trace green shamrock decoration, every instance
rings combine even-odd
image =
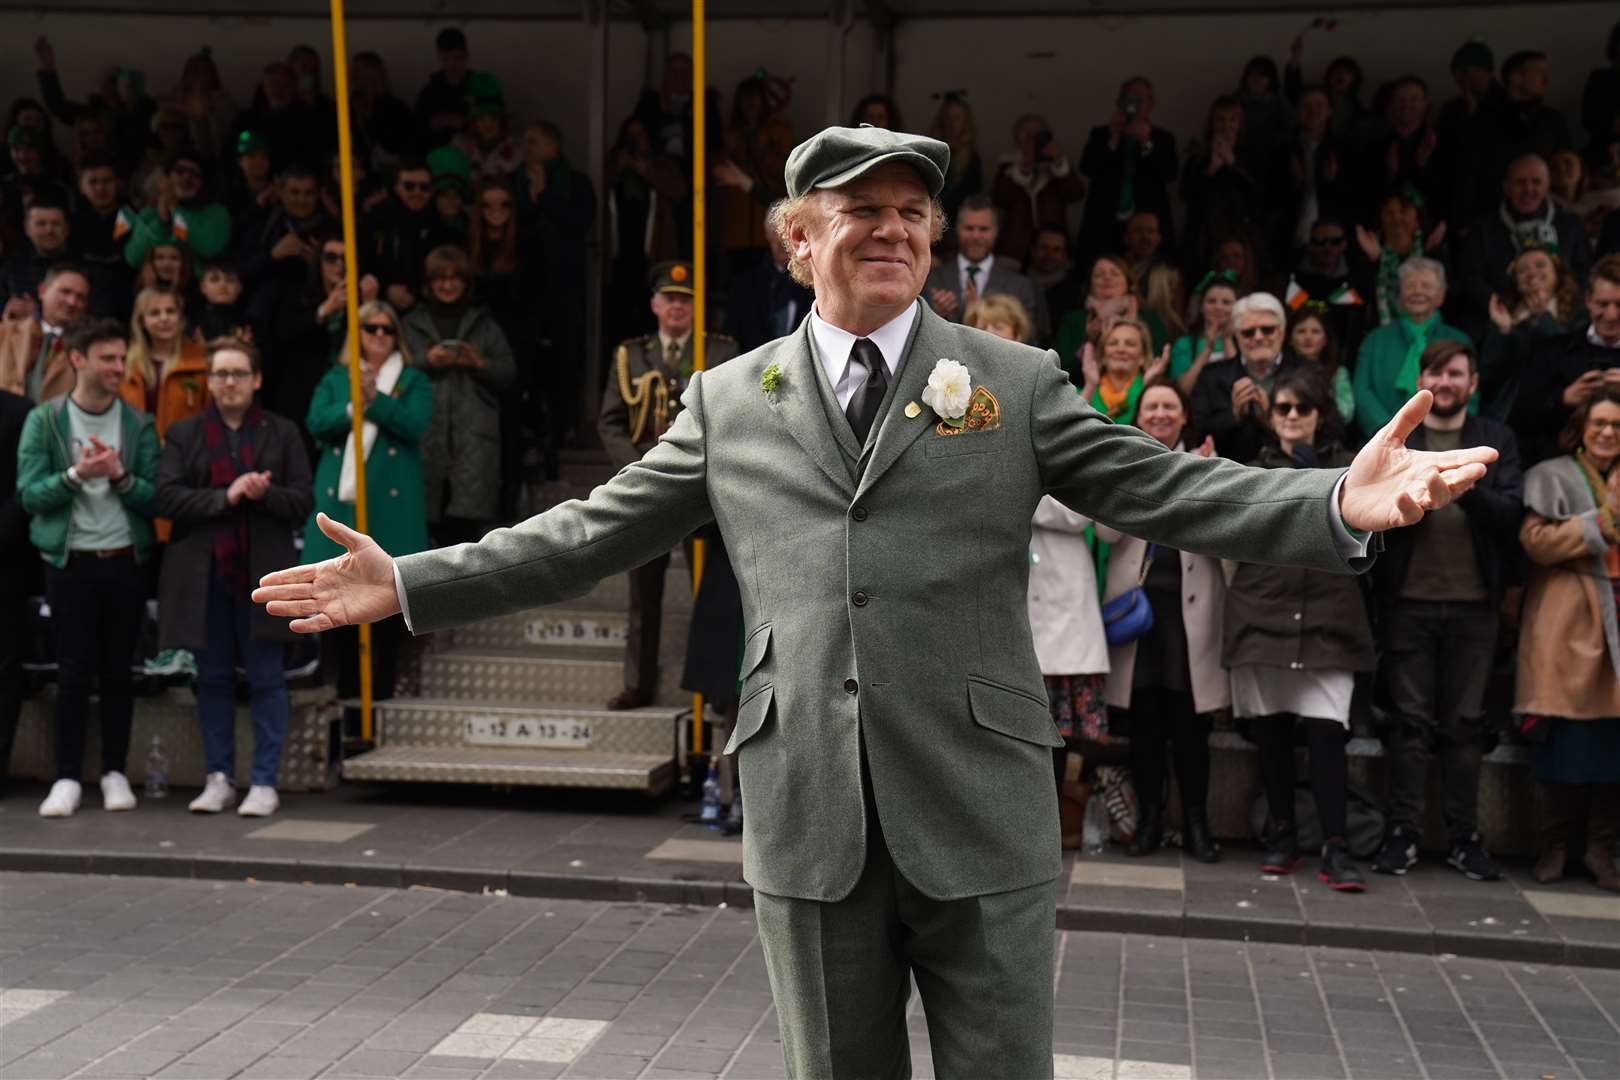
[[[763,370],[761,381],[761,388],[768,394],[776,391],[780,383],[782,373],[779,364],[773,362]]]

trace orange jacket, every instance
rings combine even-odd
[[[38,360],[44,334],[39,323],[31,318],[0,320],[0,388],[21,396],[26,396],[29,371]],[[74,389],[75,372],[59,339],[46,362],[39,399],[43,401]]]
[[[202,412],[209,400],[206,354],[202,345],[188,338],[183,338],[178,359],[164,369],[157,395],[154,423],[157,434],[161,442],[172,424]],[[148,387],[140,375],[131,368],[121,389],[122,399],[138,411],[147,412]]]

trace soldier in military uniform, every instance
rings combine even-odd
[[[617,347],[602,400],[597,430],[614,465],[620,469],[640,459],[671,426],[680,407],[680,396],[694,372],[693,323],[693,277],[690,264],[673,260],[653,267],[651,309],[658,322],[657,333],[625,340]],[[630,601],[624,689],[607,703],[610,709],[630,709],[650,704],[656,695],[663,584],[670,557],[665,554],[630,572]],[[736,340],[721,334],[706,334],[705,367],[713,367],[737,355]]]

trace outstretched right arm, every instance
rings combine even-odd
[[[638,461],[627,466],[583,501],[570,501],[512,527],[491,532],[478,542],[411,555],[396,560],[413,631],[417,634],[575,598],[611,574],[628,571],[670,550],[712,517],[706,479],[706,435],[703,422],[701,375],[696,375],[683,397],[683,406],[668,433]]]

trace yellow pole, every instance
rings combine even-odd
[[[330,0],[335,80],[335,95],[339,141],[342,222],[345,257],[346,321],[347,332],[344,346],[349,374],[353,421],[352,430],[354,460],[360,464],[356,469],[355,529],[363,533],[368,532],[366,481],[362,434],[364,401],[361,383],[361,361],[359,348],[357,246],[345,33],[344,0]],[[363,623],[359,628],[359,665],[361,696],[362,739],[369,742],[373,732],[372,696],[371,627]]]
[[[691,99],[693,114],[693,245],[694,295],[693,352],[695,369],[702,371],[705,365],[706,301],[706,81],[705,0],[692,0],[692,50],[693,90]],[[703,696],[697,693],[694,697],[693,725],[691,749],[695,754],[703,751]],[[693,541],[692,577],[694,598],[701,585],[705,545],[701,538]]]

